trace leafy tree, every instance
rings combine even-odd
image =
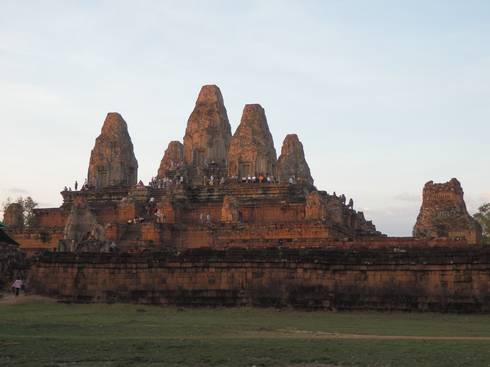
[[[23,202],[24,224],[28,227],[32,226],[34,223],[35,218],[34,209],[38,204],[38,203],[33,200],[32,197],[28,196],[23,201]]]
[[[483,232],[483,243],[488,244],[490,244],[490,203],[487,203],[481,206],[480,205],[478,212],[473,215],[474,219],[482,226]]]
[[[23,212],[24,226],[29,227],[34,225],[35,215],[33,209],[39,204],[33,200],[32,197],[29,196],[25,198],[19,196],[15,201],[9,197],[2,203],[2,208],[4,213],[9,205],[13,203],[17,203],[21,205]]]

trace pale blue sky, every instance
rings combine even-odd
[[[393,235],[410,235],[420,204],[422,187],[427,180],[446,181],[455,176],[462,182],[470,212],[490,198],[489,146],[490,128],[490,1],[476,1],[167,1],[0,1],[0,112],[2,171],[0,186],[0,199],[29,194],[43,206],[60,206],[60,188],[85,179],[90,152],[107,111],[119,111],[128,123],[140,168],[138,176],[146,182],[155,174],[168,141],[181,140],[198,92],[202,84],[216,84],[221,88],[233,130],[238,124],[244,103],[260,103],[265,109],[278,153],[285,134],[294,132],[300,136],[318,188],[345,194],[384,232]]]

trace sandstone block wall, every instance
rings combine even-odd
[[[286,306],[329,309],[349,309],[408,310],[470,312],[490,312],[490,247],[463,248],[399,249],[391,247],[374,250],[366,248],[321,250],[239,250],[217,251],[200,249],[179,253],[155,253],[147,255],[81,254],[51,254],[40,259],[31,268],[28,285],[37,293],[74,301],[101,302],[121,301],[158,304],[235,306],[242,305],[265,306]]]

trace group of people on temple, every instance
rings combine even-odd
[[[87,179],[85,179],[85,181],[80,190],[81,191],[85,191],[94,189],[96,188],[90,185],[89,184]],[[75,181],[74,186],[74,190],[72,190],[71,185],[70,187],[64,186],[64,187],[63,191],[78,191],[78,185],[79,187],[78,181]]]
[[[203,176],[203,185],[208,186],[218,185],[222,185],[228,182],[251,183],[260,183],[271,184],[280,183],[280,180],[273,176],[268,174],[265,175],[261,174],[257,174],[252,176],[251,175],[239,177],[240,176],[233,176],[228,178],[222,177],[218,177],[213,175],[209,176]],[[287,181],[288,184],[296,184],[302,181],[295,176],[290,176]]]
[[[199,223],[202,224],[208,224],[208,225],[212,223],[211,219],[211,215],[210,213],[204,214],[205,213],[200,213],[199,218]]]
[[[267,174],[265,175],[261,174],[257,174],[259,175],[241,177],[240,180],[237,176],[232,178],[243,183],[265,183],[269,184],[272,183],[276,183],[274,176]]]
[[[146,219],[156,217],[157,223],[164,223],[165,221],[165,217],[163,212],[159,207],[158,209],[157,203],[154,197],[151,197],[145,206],[145,217],[141,216],[136,216],[133,218],[128,220],[128,224],[132,224],[141,223],[145,222]]]
[[[165,177],[161,178],[157,177],[152,177],[151,181],[149,182],[149,186],[156,189],[161,189],[178,186],[184,184],[184,176],[176,176],[172,178],[170,177]]]
[[[203,185],[206,186],[223,185],[228,182],[251,183],[260,183],[271,184],[280,183],[280,180],[272,175],[266,174],[259,174],[240,177],[238,176],[234,176],[226,178],[224,176],[212,175],[208,176],[203,176]],[[166,177],[152,177],[149,183],[149,187],[156,189],[162,189],[184,185],[185,181],[184,175],[180,174],[172,177],[164,176]],[[88,180],[86,179],[80,191],[85,191],[94,189],[96,188],[88,184]],[[296,184],[302,181],[294,176],[290,176],[288,180],[288,184]],[[74,190],[72,190],[72,187],[64,186],[63,192],[64,191],[78,191],[78,181],[75,181]],[[140,180],[137,185],[137,187],[145,187],[144,183]]]

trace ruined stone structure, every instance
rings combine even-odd
[[[272,136],[269,129],[264,109],[258,104],[245,105],[240,124],[232,137],[228,154],[228,160],[229,164],[228,173],[229,177],[235,177],[239,178],[263,175],[275,176],[276,172],[277,158]]]
[[[431,181],[426,183],[423,190],[423,202],[413,232],[414,237],[435,237],[464,238],[471,243],[480,243],[481,239],[482,230],[479,224],[471,217],[467,211],[464,199],[464,193],[460,183],[457,179],[453,178],[448,183],[434,183]]]
[[[296,134],[288,134],[284,140],[282,147],[281,154],[278,160],[278,177],[281,182],[289,182],[291,179],[295,181],[313,185],[313,179],[311,176],[310,170],[305,158],[303,146]]]
[[[67,219],[63,234],[63,240],[59,242],[58,251],[78,252],[80,251],[89,245],[93,246],[95,244],[105,245],[105,231],[104,227],[97,223],[97,220],[95,216],[89,208],[84,197],[76,197],[71,207],[70,213]]]
[[[286,136],[278,160],[264,110],[259,104],[245,105],[240,123],[233,137],[220,90],[215,86],[203,86],[189,120],[183,143],[172,141],[166,150],[156,177],[148,186],[137,182],[137,164],[126,124],[119,114],[109,114],[93,149],[88,172],[88,184],[79,191],[62,191],[63,203],[60,208],[34,209],[36,223],[28,228],[16,224],[19,220],[14,207],[6,215],[10,234],[29,256],[49,250],[33,265],[32,278],[35,289],[42,293],[83,300],[130,300],[159,303],[204,304],[257,304],[264,297],[274,304],[308,305],[335,308],[458,309],[490,310],[490,303],[485,286],[489,252],[474,246],[479,243],[481,230],[467,214],[461,187],[455,179],[444,185],[428,183],[424,189],[423,205],[414,232],[415,237],[391,238],[384,236],[345,196],[318,190],[314,185],[301,142],[295,134]],[[466,250],[483,257],[477,261]]]
[[[4,215],[4,221],[5,225],[11,228],[22,229],[24,226],[24,219],[23,208],[21,204],[17,203],[11,203],[6,209]]]
[[[220,89],[214,85],[207,85],[202,87],[195,105],[195,107],[189,118],[184,138],[184,161],[189,170],[189,176],[193,183],[198,184],[202,183],[202,176],[208,177],[212,175],[219,176],[223,176],[226,171],[227,163],[227,155],[231,137],[231,129],[223,99]]]
[[[138,164],[134,154],[133,147],[128,131],[126,122],[119,113],[108,113],[103,125],[101,133],[97,138],[93,149],[91,153],[87,179],[89,187],[97,189],[101,189],[111,187],[126,187],[135,185],[137,181],[137,174]]]

